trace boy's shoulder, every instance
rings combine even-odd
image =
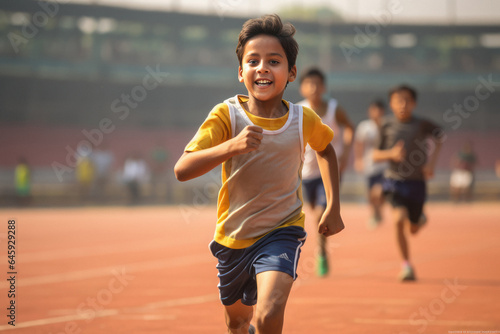
[[[361,121],[360,121],[358,125],[357,124],[357,129],[364,129],[370,127],[374,125],[376,126],[376,123],[371,119],[365,119]]]
[[[210,112],[210,114],[217,116],[228,116],[229,114],[229,108],[225,101],[215,105]]]
[[[227,98],[222,102],[221,102],[214,106],[213,110],[220,109],[229,109],[228,105],[231,105],[236,106],[240,104],[248,101],[248,96],[241,94],[237,94]]]
[[[303,113],[311,113],[316,115],[316,114],[313,109],[312,109],[309,107],[302,105],[298,104],[296,104],[302,108],[298,108],[301,109],[302,109]]]
[[[321,121],[321,119],[314,110],[306,106],[300,105],[302,111],[304,122],[317,122]],[[300,112],[300,108],[298,111]]]
[[[227,105],[226,101],[230,101],[230,103],[232,98],[229,99],[225,100],[222,102],[216,104],[212,109],[212,110],[227,109],[228,109],[228,105]]]

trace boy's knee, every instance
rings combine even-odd
[[[394,223],[396,227],[400,229],[404,228],[404,226],[408,216],[406,209],[401,207],[397,207],[393,209],[393,211]]]
[[[227,328],[232,332],[230,333],[237,333],[241,332],[242,333],[248,333],[248,328],[250,324],[250,319],[246,319],[242,317],[233,318],[227,317],[226,320],[226,324]]]
[[[420,229],[420,225],[418,224],[410,224],[410,233],[413,234],[417,234]]]
[[[397,229],[403,229],[405,225],[405,220],[403,219],[398,219],[395,221],[395,225]]]
[[[252,318],[253,309],[250,307],[249,309],[245,308],[236,310],[230,310],[226,309],[225,318],[227,328],[230,329],[230,333],[245,333],[245,329],[248,330],[248,327]]]
[[[284,318],[284,308],[277,305],[270,305],[264,309],[256,310],[256,313],[254,317],[257,328],[261,331],[266,332],[265,330],[270,328],[274,328],[278,325],[282,323]]]
[[[278,317],[273,316],[269,314],[266,314],[259,317],[256,317],[255,322],[256,327],[260,333],[266,333],[270,331],[268,330],[276,327],[276,326],[280,324],[282,320]]]

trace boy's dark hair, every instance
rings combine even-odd
[[[300,78],[300,83],[302,83],[306,78],[313,77],[319,77],[324,84],[326,81],[326,79],[324,73],[319,69],[315,67],[312,67],[303,72]]]
[[[277,37],[284,50],[288,61],[288,70],[290,71],[295,64],[298,52],[298,44],[293,37],[296,31],[295,27],[289,23],[283,24],[279,16],[275,14],[272,15],[265,15],[260,18],[257,18],[248,20],[244,23],[238,39],[238,44],[236,48],[236,52],[240,66],[242,66],[243,51],[246,44],[250,39],[258,35],[262,34]]]
[[[380,99],[376,99],[371,102],[369,106],[372,106],[378,108],[382,110],[385,110],[386,106],[384,101]]]
[[[408,85],[402,84],[404,85],[400,85],[393,88],[389,91],[389,99],[391,98],[393,94],[398,93],[404,91],[408,92],[412,97],[415,102],[417,101],[417,91],[412,87]]]

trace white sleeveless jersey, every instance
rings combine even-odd
[[[277,228],[302,214],[301,173],[304,155],[303,132],[303,107],[289,103],[289,113],[288,118],[284,126],[277,130],[264,130],[261,145],[257,150],[232,157],[222,165],[226,176],[226,181],[223,185],[229,195],[229,208],[223,222],[225,237],[238,240],[257,238]],[[240,104],[237,96],[224,101],[229,107],[232,137],[237,136],[247,125],[254,125]]]
[[[338,104],[337,99],[329,99],[326,112],[321,118],[324,124],[328,125],[334,131],[334,136],[331,143],[335,150],[338,159],[340,157],[343,151],[343,129],[336,123],[336,111]],[[320,170],[317,161],[315,152],[308,144],[305,151],[305,157],[302,175],[304,180],[317,178],[321,177]],[[310,108],[310,104],[306,99],[297,103],[303,106]]]
[[[367,119],[360,122],[356,129],[354,138],[355,142],[359,142],[363,144],[364,149],[363,156],[364,174],[369,177],[370,176],[374,176],[383,173],[384,169],[385,171],[389,165],[388,161],[375,162],[373,159],[373,151],[378,148],[377,145],[379,140],[380,134],[379,128],[375,121],[371,119]]]

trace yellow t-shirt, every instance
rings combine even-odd
[[[220,144],[230,139],[232,135],[230,115],[228,107],[224,102],[215,106],[197,132],[193,139],[189,142],[185,149],[186,152],[191,152],[206,149]],[[333,132],[329,127],[322,123],[321,119],[315,112],[308,108],[303,107],[303,139],[304,148],[308,144],[315,150],[320,151],[326,148],[333,138]],[[228,214],[230,194],[227,193],[227,187],[224,186],[228,177],[223,168],[222,181],[223,185],[219,194],[218,207],[218,219],[215,237],[215,241],[227,247],[234,248],[245,248],[250,246],[266,234],[251,239],[237,240],[223,236],[220,231],[224,230],[224,220]],[[277,130],[283,127],[287,121],[290,113],[289,112],[280,118],[269,119],[256,116],[245,111],[250,120],[256,125],[270,131]],[[282,223],[279,227],[292,226],[304,226],[304,215],[303,212]],[[237,96],[241,104],[245,102],[249,99],[244,96]],[[289,107],[288,101],[283,101]]]

